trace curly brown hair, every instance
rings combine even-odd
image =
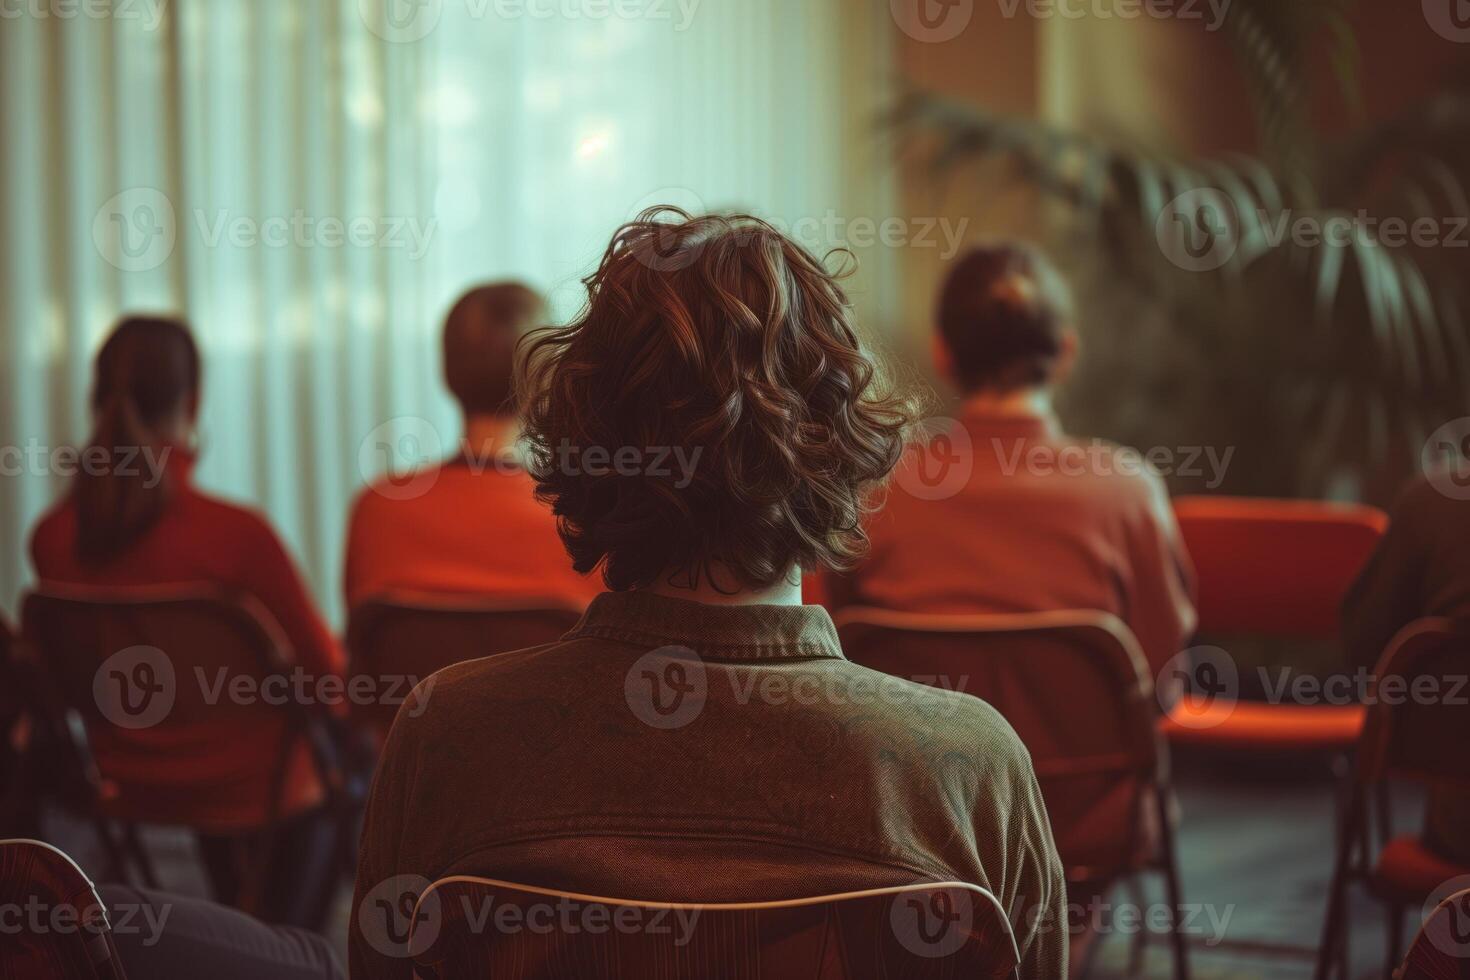
[[[520,394],[525,438],[538,496],[551,505],[575,569],[585,573],[599,567],[610,590],[625,590],[667,581],[715,583],[714,567],[746,589],[766,589],[798,567],[849,568],[867,546],[862,520],[869,495],[899,461],[914,414],[910,399],[894,390],[855,332],[846,296],[821,261],[766,222],[744,214],[692,216],[676,208],[651,208],[618,230],[594,274],[586,279],[588,302],[574,323],[535,331],[525,339]],[[604,461],[628,446],[642,454],[674,450],[698,461],[682,481],[673,471],[568,465],[568,448],[590,460],[589,447]]]

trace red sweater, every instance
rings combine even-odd
[[[871,551],[862,565],[848,576],[831,576],[824,581],[830,606],[865,605],[910,612],[943,613],[1018,613],[1068,609],[1099,610],[1115,614],[1131,627],[1154,673],[1185,646],[1194,629],[1193,570],[1180,539],[1166,489],[1157,475],[1127,464],[1119,447],[1067,438],[1049,416],[996,417],[971,410],[948,435],[953,459],[925,475],[915,472],[916,461],[908,459],[889,490],[883,510],[870,523]]]
[[[461,593],[525,600],[559,600],[580,609],[603,589],[599,578],[574,572],[549,508],[535,498],[532,478],[522,471],[449,463],[417,475],[411,484],[400,486],[381,480],[359,494],[350,519],[344,577],[348,608],[390,591]]]
[[[52,508],[35,527],[30,550],[42,584],[118,587],[203,583],[251,594],[276,618],[289,641],[294,660],[311,676],[343,675],[345,657],[317,612],[297,568],[266,520],[255,512],[206,495],[191,484],[192,460],[176,455],[170,465],[176,489],[159,521],[123,553],[103,563],[82,562],[77,553],[78,515],[69,495]],[[188,813],[195,824],[227,829],[248,826],[263,818],[284,732],[284,719],[277,731],[176,732],[167,726],[129,731],[103,729],[93,734],[93,748],[104,775],[119,782],[135,804]],[[321,798],[305,752],[297,752],[286,792],[289,810],[299,809]],[[217,757],[206,759],[193,750],[186,765],[141,765],[149,753],[164,763],[171,748],[184,739],[197,748],[201,740],[222,747]],[[180,668],[180,682],[192,673]]]

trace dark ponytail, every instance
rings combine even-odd
[[[111,558],[139,539],[161,517],[170,492],[169,479],[150,465],[163,462],[162,456],[145,457],[142,450],[162,448],[161,426],[198,392],[200,371],[199,353],[187,327],[177,320],[147,317],[128,317],[117,326],[97,354],[91,399],[94,427],[73,490],[79,528],[77,551],[82,560],[95,562]]]

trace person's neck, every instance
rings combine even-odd
[[[683,572],[661,575],[655,583],[640,590],[651,594],[714,605],[802,605],[801,573],[799,568],[795,568],[778,583],[762,589],[742,588],[735,584],[732,577],[715,567],[711,573],[718,582],[712,582],[703,575],[691,584],[689,575]]]
[[[519,424],[515,417],[504,415],[468,415],[464,422],[464,435],[460,450],[476,459],[486,460],[506,455],[517,455],[516,448],[520,433]]]
[[[1053,415],[1053,398],[1051,388],[1037,386],[1006,391],[991,389],[982,389],[965,396],[964,407],[966,411],[998,417],[1047,417]]]

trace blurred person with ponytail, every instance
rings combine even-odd
[[[1163,480],[1133,450],[1065,434],[1053,409],[1054,394],[1070,375],[1078,350],[1068,287],[1044,255],[1026,244],[1001,244],[973,249],[955,264],[941,291],[933,349],[937,372],[957,387],[964,399],[957,423],[935,432],[926,452],[906,459],[879,515],[870,522],[871,552],[854,571],[824,583],[830,606],[859,605],[922,613],[1019,613],[1084,609],[1114,613],[1133,630],[1154,673],[1183,648],[1194,629],[1193,577]]]
[[[1053,409],[1053,396],[1072,371],[1078,348],[1068,287],[1042,253],[1026,245],[1002,244],[973,250],[956,262],[941,291],[933,349],[937,371],[964,396],[958,419],[933,429],[928,447],[904,460],[880,513],[869,522],[870,552],[854,570],[823,581],[829,606],[859,605],[932,614],[998,614],[1087,609],[1112,613],[1128,624],[1155,675],[1188,642],[1195,625],[1192,571],[1162,478],[1130,449],[1065,434]],[[1053,793],[1046,801],[1058,851],[1065,864],[1089,866],[1098,845],[1133,832],[1135,788],[1121,779],[1105,793]],[[1090,911],[1071,925],[1072,964],[1083,971],[1099,934],[1085,927]],[[1106,899],[1109,882],[1094,890],[1071,891],[1068,902],[1082,910]],[[1159,829],[1148,821],[1142,831],[1153,841]]]
[[[201,492],[192,481],[201,386],[200,354],[187,327],[177,320],[135,315],[124,319],[106,340],[96,358],[91,400],[93,430],[67,494],[38,522],[30,545],[37,574],[44,585],[120,588],[162,585],[209,585],[254,596],[274,616],[286,636],[297,667],[314,677],[343,674],[344,657],[314,606],[298,570],[269,523],[260,514]],[[201,851],[219,901],[234,902],[241,878],[231,826],[247,826],[270,798],[283,734],[253,731],[219,733],[229,753],[192,772],[164,766],[136,775],[139,783],[182,798],[208,800],[206,826],[217,825],[220,832],[200,836]],[[334,829],[320,807],[322,792],[313,774],[292,768],[284,798],[293,815],[274,856],[264,907],[267,918],[313,929],[321,923],[331,896]],[[108,748],[104,731],[92,746],[105,764]],[[168,743],[159,743],[159,760],[167,759]],[[130,732],[134,740],[156,733]]]

